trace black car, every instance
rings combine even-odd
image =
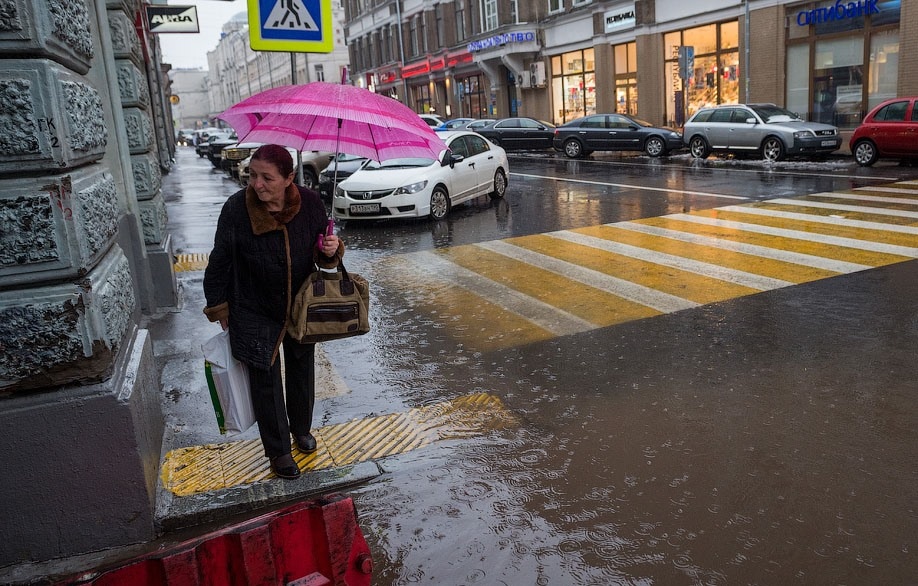
[[[553,147],[572,159],[588,155],[594,151],[614,151],[618,150],[641,151],[652,157],[666,156],[670,151],[684,148],[682,136],[677,130],[666,127],[657,127],[645,121],[620,114],[596,114],[579,118],[557,127],[554,132]]]
[[[339,153],[319,175],[318,182],[319,192],[323,197],[330,198],[334,193],[334,186],[339,183],[361,168],[368,159],[344,153]]]
[[[482,128],[475,128],[474,131],[483,136],[493,143],[502,147],[506,150],[547,149],[552,147],[552,141],[554,136],[555,126],[547,122],[525,117],[514,117],[501,119],[490,125]]]

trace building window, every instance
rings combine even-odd
[[[497,0],[482,0],[481,5],[481,17],[484,31],[488,31],[496,29],[499,25]]]
[[[324,68],[323,64],[316,64],[314,67],[314,71],[315,75],[314,79],[317,81],[325,81]]]
[[[563,0],[548,0],[548,9],[549,13],[559,12],[563,10]]]
[[[632,42],[613,46],[614,60],[614,70],[616,105],[616,113],[637,116],[637,89],[636,78],[637,74],[636,51],[636,43]]]
[[[456,0],[454,7],[456,21],[456,38],[457,42],[463,41],[466,37],[465,0]]]
[[[554,122],[558,124],[584,116],[596,113],[594,49],[587,49],[552,57],[552,95],[554,107],[553,112]]]
[[[665,34],[664,39],[667,122],[671,125],[682,126],[685,120],[701,107],[726,103],[737,103],[739,98],[739,74],[738,21],[728,21]],[[678,60],[679,48],[684,46],[694,48],[694,63],[687,79],[681,79]]]
[[[877,12],[811,23],[798,16],[819,7],[813,3],[787,9],[787,61],[788,81],[786,91],[786,106],[805,118],[846,128],[856,127],[867,111],[884,100],[897,95],[898,87],[900,0],[878,0],[875,4]]]
[[[457,79],[457,88],[459,100],[459,117],[483,118],[487,117],[487,102],[482,90],[481,77],[477,75]]]
[[[519,24],[518,0],[510,0],[510,22],[514,24]]]
[[[434,9],[435,13],[436,29],[436,44],[438,47],[442,47],[446,45],[445,40],[445,35],[442,4],[437,4]]]
[[[426,83],[424,84],[412,87],[414,95],[414,100],[416,108],[419,113],[426,113],[430,112],[432,105],[431,95],[429,86]]]
[[[410,41],[411,45],[410,46],[411,56],[417,56],[419,53],[418,24],[418,17],[410,18],[410,28],[409,33]]]

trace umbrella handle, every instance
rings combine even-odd
[[[324,245],[324,237],[332,235],[334,232],[334,219],[330,217],[327,223],[326,233],[324,235],[320,233],[317,240],[317,246],[321,249]]]

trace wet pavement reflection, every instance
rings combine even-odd
[[[505,201],[478,201],[455,209],[447,220],[342,225],[338,230],[348,244],[348,267],[373,283],[372,332],[366,336],[327,343],[324,348],[351,391],[316,404],[317,425],[405,410],[481,391],[497,396],[522,423],[517,427],[498,426],[481,436],[453,438],[378,462],[387,474],[351,492],[374,557],[374,584],[523,585],[697,584],[906,584],[916,576],[918,470],[915,391],[918,378],[918,261],[910,261],[501,350],[480,351],[469,342],[481,333],[460,322],[434,318],[420,307],[389,258],[405,253],[739,203],[698,193],[733,195],[751,201],[878,184],[848,163],[788,166],[784,170],[746,169],[724,173],[718,163],[650,162],[639,158],[578,161],[536,156],[511,158],[511,188]],[[218,175],[201,172],[199,189],[180,197],[194,198],[189,224],[196,224],[235,188]],[[208,237],[206,229],[189,225],[183,244],[190,252]],[[880,165],[874,173],[893,178],[918,177],[916,170]],[[544,176],[574,177],[584,183],[549,182]],[[661,188],[642,191],[588,181]]]

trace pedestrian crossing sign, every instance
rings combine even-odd
[[[250,47],[256,51],[273,51],[315,53],[329,53],[333,51],[333,27],[331,9],[331,0],[248,0]]]

